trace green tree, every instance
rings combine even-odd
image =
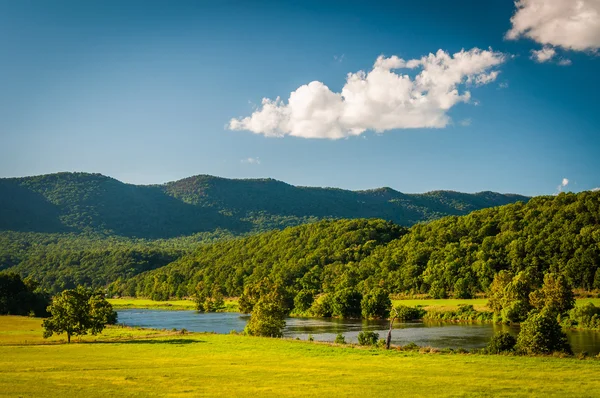
[[[347,288],[336,291],[333,296],[332,303],[333,311],[333,315],[343,318],[358,318],[361,314],[361,304],[362,296],[359,292],[352,288]]]
[[[43,321],[44,333],[44,338],[51,337],[54,333],[59,334],[66,333],[69,344],[71,340],[71,336],[80,335],[84,335],[89,332],[94,335],[101,332],[107,324],[115,323],[117,318],[115,313],[110,303],[104,298],[104,294],[99,291],[95,291],[78,285],[77,289],[66,290],[57,295],[53,299],[47,311],[52,315]]]
[[[548,354],[554,352],[559,352],[572,353],[566,334],[562,330],[557,320],[556,315],[546,309],[541,312],[537,312],[533,311],[526,320],[522,322],[520,331],[517,339],[517,343],[516,347],[518,351],[527,354]]]
[[[253,308],[251,316],[245,328],[245,333],[252,336],[275,337],[282,337],[285,324],[285,318],[287,314],[287,310],[285,307],[285,301],[283,295],[275,290],[258,299]]]
[[[572,290],[564,276],[552,273],[544,275],[544,283],[541,289],[536,290],[530,294],[530,301],[533,307],[539,310],[545,309],[557,315],[564,314],[574,307],[575,301],[574,295]]]
[[[391,301],[389,297],[389,293],[385,290],[380,288],[375,288],[365,295],[363,297],[361,301],[361,307],[362,317],[366,319],[377,318],[381,318],[381,319],[389,317],[391,306]]]

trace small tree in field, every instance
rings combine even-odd
[[[70,344],[71,336],[84,335],[89,332],[94,335],[101,332],[104,328],[106,324],[115,324],[117,317],[110,303],[104,297],[104,293],[79,286],[75,289],[65,290],[53,298],[48,310],[51,316],[43,321],[44,333],[44,338],[51,337],[54,333],[59,334],[66,333],[68,342]]]

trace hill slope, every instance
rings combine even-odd
[[[81,232],[154,239],[181,236],[220,229],[236,234],[263,231],[306,223],[325,218],[380,218],[406,226],[450,215],[463,215],[478,209],[522,201],[528,201],[528,197],[485,192],[470,194],[446,191],[436,191],[423,194],[404,194],[388,188],[364,191],[350,191],[341,189],[298,187],[271,179],[256,179],[238,180],[202,175],[160,185],[149,186],[126,184],[115,179],[98,174],[78,173],[59,173],[32,177],[0,179],[0,231],[61,233],[68,232]]]
[[[392,292],[428,293],[435,298],[450,295],[465,298],[486,290],[499,271],[507,270],[515,274],[523,271],[533,287],[541,285],[545,273],[557,272],[567,277],[574,288],[600,289],[600,192],[584,192],[577,194],[561,194],[555,197],[537,197],[525,204],[519,203],[477,211],[466,216],[445,218],[425,224],[418,224],[407,230],[380,220],[348,220],[326,221],[214,244],[200,246],[192,253],[185,255],[168,265],[113,285],[110,290],[115,293],[163,298],[191,295],[200,287],[208,288],[207,295],[216,288],[226,295],[238,296],[250,286],[258,284],[265,277],[285,285],[292,297],[304,289],[310,297],[348,287],[355,288],[364,293],[376,287],[382,287]]]

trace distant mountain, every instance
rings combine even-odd
[[[435,191],[423,194],[404,194],[389,188],[360,191],[353,191],[331,188],[296,187],[274,179],[228,179],[205,175],[200,175],[160,185],[139,185],[127,184],[100,174],[78,173],[58,173],[40,176],[0,179],[0,229],[24,232],[81,232],[144,238],[165,238],[219,230],[224,230],[236,234],[263,231],[306,223],[326,218],[381,218],[406,226],[450,215],[463,215],[475,210],[529,200],[526,196],[489,192],[470,194],[448,191]]]

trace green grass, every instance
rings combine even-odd
[[[196,306],[194,300],[184,300],[155,301],[150,299],[134,298],[113,298],[108,300],[115,309],[150,309],[173,310],[195,310]],[[228,312],[238,312],[238,300],[235,298],[227,298],[225,301],[225,307],[223,311]]]
[[[488,299],[484,298],[482,299],[396,299],[392,300],[392,305],[403,305],[413,307],[420,305],[424,307],[424,309],[429,310],[449,311],[456,310],[460,304],[464,304],[473,305],[474,309],[481,311],[491,311],[487,306]],[[589,302],[590,302],[597,306],[600,306],[600,298],[581,298],[576,300],[576,306],[581,306]]]
[[[162,332],[137,331],[127,340],[112,342],[119,328],[111,328],[96,340],[73,344],[0,345],[0,396],[64,397],[69,396],[101,397],[112,396],[163,396],[184,397],[207,396],[215,397],[260,396],[282,397],[289,396],[461,396],[600,396],[600,361],[544,357],[535,358],[462,354],[426,354],[393,350],[364,349],[290,340],[259,338],[230,335],[200,334],[179,335]],[[19,332],[28,335],[39,321],[18,317],[0,317],[0,341],[9,333],[13,342],[23,339]]]

